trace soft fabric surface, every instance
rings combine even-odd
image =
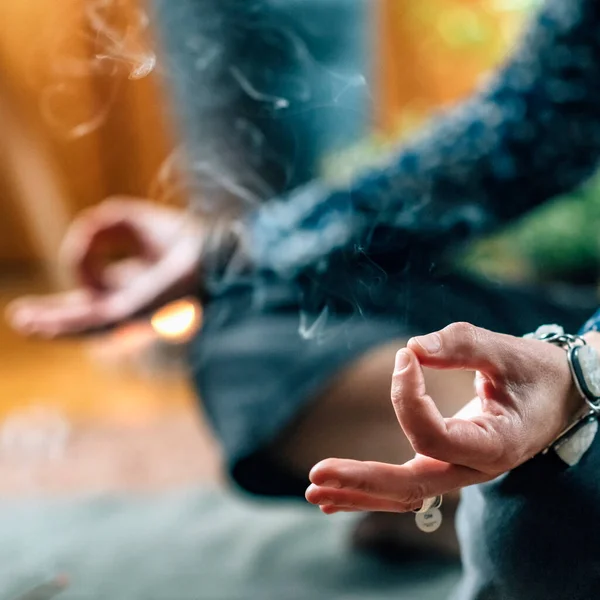
[[[65,500],[32,500],[0,503],[0,599],[14,598],[61,573],[68,575],[72,584],[59,598],[66,600],[251,600],[255,599],[400,600],[445,599],[458,579],[458,569],[447,565],[408,565],[399,567],[379,563],[350,553],[347,544],[352,518],[326,518],[316,511],[298,504],[259,504],[218,491],[190,490],[153,496],[84,498]]]

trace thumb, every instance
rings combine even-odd
[[[459,369],[479,371],[493,378],[506,372],[507,364],[515,357],[515,344],[520,344],[522,340],[509,336],[492,332],[466,323],[454,323],[438,332],[423,336],[413,338],[408,342],[408,346],[417,356],[420,363],[424,366],[437,369]]]

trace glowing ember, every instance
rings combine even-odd
[[[162,338],[168,341],[182,343],[189,341],[200,328],[202,315],[202,310],[199,304],[195,300],[186,299],[169,304],[154,315],[151,321],[154,331]]]

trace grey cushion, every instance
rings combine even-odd
[[[457,579],[456,569],[432,565],[393,567],[356,556],[349,551],[347,542],[352,519],[345,517],[331,519],[304,505],[255,503],[216,491],[191,490],[154,496],[81,498],[76,500],[5,502],[0,503],[0,598],[11,599],[62,572],[70,577],[72,586],[59,597],[68,600],[168,600],[325,599],[424,600],[445,598]]]

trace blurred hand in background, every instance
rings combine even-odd
[[[74,289],[66,292],[44,296],[19,298],[8,307],[7,316],[10,323],[19,333],[49,337],[80,333],[116,324],[141,312],[190,293],[195,289],[202,240],[201,223],[186,211],[159,206],[149,201],[129,198],[113,198],[81,213],[71,225],[63,242],[61,257],[65,267],[76,282]]]

